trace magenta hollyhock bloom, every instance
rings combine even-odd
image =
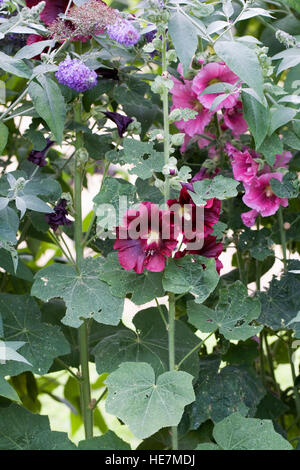
[[[239,79],[239,77],[231,71],[225,63],[219,62],[211,63],[204,66],[193,79],[192,88],[201,103],[205,108],[210,109],[214,101],[221,93],[206,94],[202,95],[201,94],[208,86],[220,82],[228,83],[234,85]],[[237,92],[232,94],[222,101],[214,111],[217,111],[223,108],[233,108],[237,104],[240,93],[238,90]]]
[[[117,239],[114,244],[114,249],[118,250],[118,256],[121,266],[126,270],[133,270],[138,273],[142,273],[146,269],[153,272],[162,272],[165,266],[166,258],[170,257],[177,244],[177,239],[175,238],[174,229],[170,223],[170,212],[160,210],[158,206],[151,202],[142,202],[138,210],[132,209],[128,210],[124,217],[124,226],[117,227]],[[167,232],[169,232],[166,239],[165,237]]]
[[[288,205],[288,198],[280,198],[274,194],[271,188],[270,184],[270,180],[274,178],[282,182],[283,177],[282,173],[277,172],[275,173],[265,173],[258,177],[253,179],[250,185],[244,184],[246,193],[243,197],[243,202],[249,207],[257,211],[264,217],[270,216],[276,213],[280,206],[287,207]]]
[[[259,165],[253,158],[247,148],[241,151],[229,143],[227,143],[225,148],[227,153],[230,158],[232,166],[234,178],[238,181],[241,181],[248,185],[251,184],[252,180],[256,177],[258,171]]]
[[[211,120],[213,114],[204,108],[198,99],[196,93],[193,92],[190,81],[186,81],[183,83],[173,77],[174,86],[171,90],[173,104],[170,110],[187,108],[195,110],[198,113],[195,118],[187,121],[182,120],[175,122],[178,129],[185,132],[189,137],[193,137],[195,135],[203,133],[205,128]]]
[[[242,102],[238,101],[236,105],[232,108],[224,110],[224,123],[222,126],[223,130],[226,130],[227,128],[231,129],[234,136],[237,137],[244,133],[248,131],[248,125],[243,116],[242,108],[243,110]]]
[[[247,212],[241,214],[242,222],[243,220],[244,225],[250,228],[251,227],[254,225],[259,214],[260,213],[255,210],[254,209]]]

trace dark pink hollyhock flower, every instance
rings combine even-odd
[[[260,213],[255,210],[254,209],[247,212],[241,214],[242,222],[243,220],[244,225],[250,228],[251,227],[254,225],[259,214]]]
[[[216,83],[223,82],[234,85],[239,79],[239,77],[231,71],[225,63],[219,62],[211,63],[204,66],[193,79],[192,89],[196,94],[199,100],[205,108],[210,109],[214,101],[222,93],[205,94],[201,95],[202,92],[209,86]],[[241,91],[237,91],[229,96],[221,102],[215,110],[215,112],[223,108],[233,108],[237,103]]]
[[[232,166],[234,178],[238,181],[242,181],[246,184],[251,184],[252,180],[256,177],[258,171],[259,165],[253,158],[248,150],[241,151],[233,146],[229,143],[227,143],[225,148],[227,153],[230,158]]]
[[[275,169],[280,168],[288,168],[288,165],[290,161],[293,157],[292,153],[288,151],[285,151],[281,154],[277,154],[276,157],[274,167]]]
[[[55,231],[57,230],[59,226],[63,226],[65,225],[67,226],[72,224],[72,220],[71,222],[67,217],[68,213],[66,207],[68,202],[64,199],[60,199],[56,206],[54,208],[54,212],[49,214],[45,214],[45,217],[47,222],[51,228],[51,229]]]
[[[114,244],[114,249],[118,250],[118,256],[121,266],[126,270],[134,269],[135,272],[141,273],[146,269],[153,272],[162,272],[165,266],[166,258],[170,257],[177,244],[173,228],[170,223],[170,215],[169,211],[163,211],[159,209],[157,205],[151,202],[142,202],[138,210],[132,209],[128,210],[124,217],[124,225],[117,228],[117,239]]]
[[[172,104],[171,110],[188,108],[197,111],[197,116],[193,119],[176,121],[175,123],[178,129],[182,131],[190,137],[203,133],[205,128],[211,120],[213,114],[203,107],[203,106],[197,98],[196,93],[192,90],[191,83],[187,80],[183,83],[172,76],[172,78],[174,85],[170,91],[172,95]]]
[[[30,153],[28,157],[28,160],[37,165],[41,167],[45,166],[47,162],[46,161],[45,156],[46,158],[46,154],[49,149],[54,143],[54,142],[49,139],[48,138],[46,147],[41,151],[33,150]]]
[[[133,122],[132,118],[125,115],[122,115],[118,113],[114,112],[103,112],[104,115],[109,119],[114,122],[117,126],[119,136],[122,138],[127,129],[129,125],[129,124]]]
[[[282,182],[283,174],[278,172],[276,173],[265,173],[260,176],[253,179],[250,185],[245,185],[245,194],[243,197],[243,202],[249,207],[257,211],[264,217],[270,216],[276,213],[280,206],[287,207],[288,205],[288,198],[280,198],[275,195],[272,190],[270,184],[270,180],[274,178]]]
[[[231,129],[234,136],[237,137],[244,133],[248,131],[248,125],[243,116],[242,108],[243,110],[242,102],[238,101],[236,105],[232,108],[224,110],[224,124],[221,126],[224,131],[228,128]]]

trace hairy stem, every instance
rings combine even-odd
[[[89,369],[89,352],[88,329],[87,321],[84,322],[79,329],[79,345],[80,353],[81,375],[82,379],[80,385],[81,407],[84,424],[86,439],[93,437],[93,411],[91,408],[91,395]],[[82,236],[82,169],[80,164],[75,155],[74,176],[74,196],[75,220],[74,233],[77,269],[79,269],[79,264],[83,257]],[[76,142],[76,148],[78,149],[82,147],[83,141],[82,133],[78,131]],[[75,118],[80,123],[81,113],[81,101],[76,105]]]

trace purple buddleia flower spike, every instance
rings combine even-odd
[[[49,139],[47,139],[47,144],[45,148],[41,151],[33,150],[31,151],[27,159],[36,165],[37,165],[41,167],[45,166],[47,162],[46,161],[45,156],[46,158],[46,154],[49,149],[54,143],[54,142]]]
[[[125,115],[122,115],[118,113],[114,112],[104,112],[105,116],[116,124],[118,129],[118,133],[121,138],[122,138],[127,129],[129,125],[129,124],[133,122],[132,118]]]
[[[110,39],[114,40],[126,46],[130,46],[136,44],[140,38],[140,34],[131,23],[130,21],[124,19],[120,19],[112,25],[108,25],[106,29],[108,35]]]
[[[97,74],[94,70],[90,70],[85,64],[78,59],[72,59],[68,56],[64,61],[59,64],[59,68],[56,73],[56,77],[59,83],[63,84],[74,90],[78,92],[83,92],[92,88],[97,84]]]
[[[72,220],[71,222],[67,217],[68,213],[66,207],[68,202],[64,199],[60,199],[59,201],[54,208],[54,212],[49,214],[45,214],[45,217],[47,222],[53,231],[56,231],[59,226],[68,226],[72,224]]]

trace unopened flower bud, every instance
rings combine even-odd
[[[82,147],[76,151],[76,155],[75,156],[78,166],[85,164],[88,161],[89,155],[88,151],[84,148]]]
[[[287,222],[286,221],[283,225],[283,226],[285,230],[289,230],[291,228],[291,224]]]

